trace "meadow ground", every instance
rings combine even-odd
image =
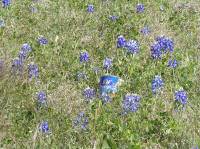
[[[151,1],[143,0],[139,1],[129,0],[28,0],[20,1],[12,0],[10,5],[6,8],[0,7],[0,19],[4,21],[4,25],[0,25],[0,125],[0,148],[136,148],[178,148],[182,149],[195,148],[200,144],[200,41],[200,2],[193,0],[181,0],[171,1],[159,0]],[[123,81],[118,91],[111,101],[105,104],[99,97],[99,78],[105,74],[112,74],[120,77]],[[151,47],[159,36],[164,36],[168,39],[172,39],[174,46],[172,53],[162,53],[162,59],[152,58]],[[134,113],[130,111],[123,115],[124,109],[123,97],[129,93],[134,93],[141,97]],[[135,40],[139,45],[139,49],[136,45],[130,50],[139,50],[131,54],[127,52],[128,47],[117,48],[117,39],[121,34],[128,40]],[[32,49],[20,65],[13,65],[13,59],[18,57],[20,49],[24,43],[29,43]],[[152,81],[156,75],[163,79],[164,83],[156,94],[152,93]],[[96,91],[95,97],[86,102],[83,92],[88,86]],[[30,79],[30,73],[34,76],[37,70],[29,68],[32,61],[39,67],[39,77]],[[80,63],[80,54],[83,50],[89,53],[89,60],[85,62]],[[182,88],[187,94],[187,102],[183,96],[176,97],[175,92]],[[169,59],[176,59],[178,63],[175,69],[167,66]],[[111,58],[113,64],[107,69],[103,64],[104,58]],[[83,120],[79,120],[81,124],[74,123],[79,112],[84,112]],[[49,41],[43,45],[37,41],[39,36],[43,36]],[[136,7],[138,3],[144,4],[144,12],[137,12]],[[42,104],[37,96],[40,91],[44,91],[43,100]],[[93,4],[94,12],[87,12],[88,4]],[[145,26],[149,27],[149,32],[140,32]],[[43,121],[48,122],[48,127],[40,127]],[[109,17],[117,16],[116,20]],[[13,69],[19,72],[14,72]]]

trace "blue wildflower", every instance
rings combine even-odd
[[[136,112],[138,110],[140,102],[141,97],[135,94],[128,94],[124,96],[124,97],[122,105],[123,103],[123,109],[125,113],[130,112]]]
[[[127,49],[128,53],[135,54],[139,52],[139,45],[137,41],[133,40],[130,40],[126,42],[125,48]]]
[[[107,95],[104,95],[100,96],[100,98],[104,105],[105,104],[111,102],[111,100],[112,100],[110,96],[106,94]]]
[[[120,17],[116,16],[113,15],[108,18],[112,21],[115,21]]]
[[[136,8],[136,12],[139,13],[143,13],[145,9],[144,4],[137,4]]]
[[[40,91],[37,95],[38,102],[42,104],[46,103],[47,97],[45,92],[44,91]]]
[[[2,0],[2,5],[4,8],[9,6],[11,4],[11,0]]]
[[[38,65],[37,65],[33,63],[32,63],[28,65],[28,74],[30,79],[35,78],[37,79],[39,75],[39,70]]]
[[[125,46],[126,44],[126,40],[121,34],[119,37],[118,35],[117,44],[117,48],[121,48]]]
[[[103,68],[107,70],[109,70],[111,68],[112,64],[112,59],[108,58],[105,58],[103,62]]]
[[[86,130],[89,122],[88,118],[85,114],[84,112],[80,112],[77,116],[73,121],[73,126],[75,127],[79,127],[84,130]]]
[[[39,127],[39,130],[43,133],[48,133],[49,131],[49,126],[47,121],[45,121],[41,123]]]
[[[157,36],[156,41],[151,47],[151,55],[153,59],[161,59],[163,54],[167,53],[168,52],[172,53],[174,50],[174,43],[171,39],[164,37],[166,36],[160,36],[162,37],[158,37]]]
[[[24,62],[24,61],[28,55],[28,53],[32,51],[32,50],[31,46],[27,43],[23,44],[19,52],[19,55],[18,56],[21,61]]]
[[[4,20],[0,19],[0,28],[3,27],[5,27],[5,23]]]
[[[87,8],[87,10],[89,13],[93,13],[94,11],[94,6],[91,4],[89,4]]]
[[[89,87],[88,86],[85,90],[84,88],[83,94],[85,98],[86,101],[88,102],[95,98],[96,92],[95,94],[95,90]]]
[[[48,40],[44,37],[42,36],[38,38],[38,42],[40,45],[44,45],[48,44]]]
[[[194,146],[193,145],[192,149],[199,149],[198,146],[198,145]]]
[[[90,61],[89,60],[89,55],[87,51],[83,51],[85,52],[81,52],[80,55],[80,61],[81,63],[86,62]]]
[[[175,101],[176,101],[182,104],[183,105],[187,104],[187,98],[188,100],[187,95],[187,94],[183,89],[179,89],[181,90],[175,91]]]
[[[162,80],[161,76],[156,75],[154,79],[152,81],[152,92],[155,93],[156,93],[161,90],[164,85],[164,81]]]
[[[173,59],[175,60],[169,60],[168,63],[168,67],[172,68],[176,68],[178,65],[178,64],[177,60]]]
[[[169,51],[169,52],[173,52],[174,50],[174,42],[172,41],[173,40],[164,36],[159,36],[161,37],[157,37],[156,40],[159,44],[160,44],[161,48],[165,53]]]
[[[15,58],[12,62],[12,69],[13,73],[21,73],[23,68],[23,64],[21,60],[19,58]]]
[[[150,32],[150,30],[148,26],[146,26],[144,27],[139,31],[144,35],[148,35]]]

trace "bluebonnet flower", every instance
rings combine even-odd
[[[175,68],[179,65],[178,64],[177,60],[173,59],[175,60],[169,60],[168,63],[168,67]]]
[[[90,13],[93,13],[94,11],[94,6],[91,4],[90,3],[87,7],[87,11]]]
[[[161,90],[164,85],[164,81],[162,80],[161,76],[156,75],[154,79],[152,81],[152,92],[155,93],[156,93]]]
[[[2,4],[4,8],[9,6],[11,4],[11,0],[2,0]]]
[[[39,70],[38,65],[37,65],[33,63],[32,63],[28,65],[28,74],[30,79],[35,78],[37,79],[39,75]]]
[[[47,97],[45,92],[44,91],[40,91],[37,95],[38,102],[42,104],[46,103]]]
[[[137,41],[133,40],[130,40],[126,42],[125,48],[127,49],[128,53],[135,54],[139,52],[139,45]]]
[[[32,51],[32,50],[31,46],[27,43],[23,44],[19,52],[19,55],[18,56],[21,61],[24,62],[24,61],[28,55],[28,53]]]
[[[175,101],[176,101],[182,104],[183,105],[187,104],[187,98],[188,100],[187,94],[183,89],[179,89],[181,90],[175,91]]]
[[[80,61],[81,63],[86,62],[90,61],[89,60],[89,55],[87,51],[83,51],[85,52],[81,52],[80,55]]]
[[[112,21],[115,21],[120,17],[113,15],[108,18]]]
[[[139,31],[144,35],[148,35],[150,32],[150,30],[148,26],[146,26],[144,27]]]
[[[121,34],[119,37],[118,35],[117,44],[117,48],[121,48],[125,46],[126,44],[126,40]]]
[[[156,40],[159,44],[160,44],[161,48],[165,53],[169,51],[169,52],[173,52],[174,50],[174,42],[170,39],[164,36],[159,36],[161,37],[157,37]]]
[[[39,130],[43,133],[49,133],[49,126],[47,121],[45,121],[41,123],[39,127]]]
[[[109,70],[111,68],[112,64],[112,59],[108,58],[105,58],[103,62],[103,68],[107,70]]]
[[[151,47],[151,55],[153,59],[161,59],[163,54],[167,53],[168,52],[172,53],[174,50],[174,43],[171,39],[164,37],[166,36],[160,36],[162,37],[158,37],[157,36],[156,41]]]
[[[40,45],[44,45],[48,44],[48,40],[44,37],[42,36],[38,38],[38,42]]]
[[[139,13],[140,13],[144,12],[145,8],[143,4],[137,4],[136,8],[136,12]]]
[[[86,130],[89,122],[88,117],[87,118],[84,112],[80,112],[77,116],[73,121],[73,126],[75,127],[79,127],[84,130]]]
[[[5,23],[4,20],[0,19],[0,28],[3,27],[5,27]]]
[[[12,65],[12,69],[13,73],[19,73],[17,72],[21,73],[23,68],[23,64],[21,60],[19,58],[15,58],[14,60],[13,58]]]
[[[139,95],[135,94],[128,94],[124,96],[123,103],[123,109],[125,113],[130,112],[136,112],[138,110],[140,102],[141,97]]]
[[[96,92],[95,94],[95,90],[89,87],[88,86],[85,90],[84,88],[83,94],[85,98],[86,101],[88,102],[95,98]]]
[[[112,99],[111,98],[109,95],[102,95],[104,96],[100,96],[100,98],[104,105],[105,104],[111,102]]]

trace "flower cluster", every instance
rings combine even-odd
[[[39,75],[39,69],[37,65],[33,63],[32,63],[28,65],[28,73],[29,79],[32,79],[33,78],[37,79]]]
[[[155,93],[156,93],[161,90],[164,85],[164,81],[162,80],[161,76],[157,76],[159,75],[155,76],[155,77],[152,81],[152,92]]]
[[[24,44],[23,44],[19,52],[19,55],[18,56],[22,63],[23,63],[25,59],[26,59],[28,55],[32,50],[31,46],[27,43],[26,43]]]
[[[83,51],[85,52],[81,52],[80,55],[80,62],[82,63],[90,61],[89,60],[89,55],[87,51]]]
[[[118,35],[117,44],[117,48],[123,48],[126,44],[126,38],[125,40],[124,36],[120,35],[119,37]]]
[[[174,50],[174,42],[170,39],[164,36],[160,36],[162,37],[157,37],[156,41],[151,47],[151,55],[153,59],[161,59],[163,54],[167,53],[168,52],[172,53]]]
[[[49,133],[49,126],[47,121],[45,121],[41,123],[39,127],[39,130],[43,133]]]
[[[133,54],[135,54],[139,52],[139,43],[138,42],[134,40],[130,40],[126,41],[126,40],[121,34],[119,37],[118,35],[117,42],[117,48],[125,48],[126,49],[128,53]]]
[[[108,58],[105,58],[103,62],[103,67],[105,70],[109,70],[112,66],[112,59]]]
[[[145,9],[144,4],[137,4],[136,8],[136,12],[139,13],[143,13]]]
[[[40,91],[37,95],[38,103],[43,104],[45,104],[47,99],[46,93],[44,91]]]
[[[95,90],[89,87],[85,89],[84,88],[83,94],[85,98],[86,101],[88,102],[94,99],[96,94]]]
[[[187,103],[187,98],[188,100],[187,95],[187,93],[182,89],[181,89],[175,92],[175,101],[176,101],[182,104],[182,105],[186,105]]]
[[[31,46],[27,43],[24,43],[21,48],[19,52],[18,57],[13,60],[12,65],[12,70],[14,73],[21,72],[22,72],[23,64],[25,60],[28,56],[28,55],[32,50]]]
[[[172,68],[176,68],[178,65],[178,64],[177,60],[173,59],[175,60],[169,60],[168,63],[168,67]]]
[[[14,74],[19,73],[21,73],[23,68],[23,64],[21,60],[17,57],[18,58],[13,59],[12,64],[12,71]]]
[[[40,45],[44,45],[48,44],[48,40],[44,37],[42,36],[38,38],[38,42]]]
[[[86,130],[89,122],[88,117],[87,118],[84,112],[80,112],[77,116],[73,121],[73,126],[75,127],[79,127],[84,130]]]
[[[139,45],[137,41],[133,40],[130,40],[126,42],[125,48],[127,49],[128,53],[135,54],[139,52]]]
[[[87,8],[87,12],[92,13],[94,12],[94,6],[91,4],[89,4]]]
[[[11,4],[11,0],[2,0],[2,5],[4,8],[9,6]]]
[[[138,110],[140,102],[141,97],[136,94],[128,94],[124,96],[123,103],[122,102],[123,106],[123,109],[125,113],[130,112],[136,112]]]

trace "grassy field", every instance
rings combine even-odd
[[[0,127],[0,148],[92,148],[96,149],[100,148],[141,149],[139,148],[158,149],[162,148],[181,149],[196,148],[200,143],[200,28],[200,3],[196,0],[160,0],[150,1],[144,0],[138,1],[128,0],[24,0],[12,0],[10,5],[4,8],[0,5],[0,20],[4,20],[4,25],[0,25]],[[110,102],[104,103],[99,96],[99,80],[101,76],[107,74],[119,76],[123,81],[117,92]],[[151,49],[157,38],[162,36],[171,39],[174,44],[174,52],[163,53],[162,59],[156,59],[152,57]],[[125,95],[130,93],[136,94],[141,97],[139,106],[135,112],[129,112],[122,114],[124,109],[123,100]],[[124,36],[126,40],[136,40],[139,46],[138,52],[133,54],[127,53],[127,47],[117,48],[117,40],[120,35]],[[19,54],[21,48],[24,43],[28,43],[32,49],[23,61],[22,67],[13,65],[13,61]],[[155,95],[152,91],[152,81],[156,75],[162,77],[164,84]],[[182,89],[187,93],[187,103],[183,104],[175,100],[176,98],[175,92]],[[39,72],[38,77],[30,79],[30,66],[33,62],[38,65]],[[94,89],[97,95],[92,99],[85,99],[83,92],[88,87]],[[88,51],[89,57],[88,62],[80,62],[80,52]],[[103,63],[105,58],[109,58],[113,61],[110,69],[105,69]],[[178,63],[176,68],[167,67],[169,59],[176,59]],[[43,90],[46,94],[45,102],[41,104],[37,96]],[[76,126],[75,121],[80,112],[85,112],[80,124]],[[139,3],[144,4],[144,11],[137,12],[136,8]],[[44,36],[49,43],[39,44],[38,38]],[[48,122],[49,129],[43,130],[40,126],[44,121]],[[87,8],[90,3],[94,6],[94,12],[88,12]],[[145,26],[149,27],[149,32],[140,32]],[[116,16],[116,21],[109,17]]]

